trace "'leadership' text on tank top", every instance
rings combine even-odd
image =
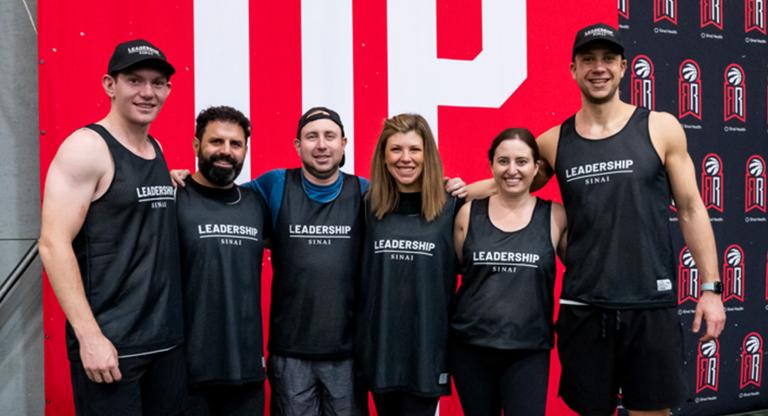
[[[300,168],[285,171],[285,186],[282,203],[275,226],[272,241],[272,261],[274,272],[272,287],[269,340],[268,345],[270,353],[306,359],[333,359],[350,357],[352,353],[355,290],[359,277],[359,258],[362,226],[360,184],[355,176],[346,175],[339,196],[332,201],[322,203],[311,200],[303,188]]]
[[[451,322],[451,326],[458,341],[472,345],[501,349],[551,349],[553,345],[552,322],[555,274],[555,254],[551,237],[551,203],[537,198],[530,222],[522,229],[511,232],[502,231],[491,222],[488,212],[489,198],[472,202],[468,228],[463,248],[462,284],[458,293],[457,305]]]
[[[376,393],[402,391],[429,397],[450,394],[447,358],[447,344],[450,314],[456,283],[457,263],[452,233],[454,215],[458,205],[456,198],[449,197],[440,216],[428,223],[419,213],[408,214],[396,211],[386,215],[380,221],[366,208],[366,228],[364,248],[361,305],[359,317],[356,365],[364,387]],[[420,206],[420,194],[400,194],[401,204],[410,197],[419,198],[416,205]]]
[[[210,383],[243,383],[265,380],[264,369],[260,281],[265,232],[265,227],[269,227],[268,210],[258,192],[236,186],[228,189],[207,188],[188,177],[184,188],[179,188],[177,196],[182,272],[188,377],[191,384]]]
[[[114,177],[106,193],[90,205],[83,224],[73,243],[83,282],[85,294],[102,333],[112,342],[121,358],[164,350],[183,343],[183,330],[176,216],[176,197],[160,147],[153,139],[149,139],[155,151],[155,158],[150,160],[141,158],[124,147],[102,126],[93,124],[87,127],[100,135],[107,145],[114,165]],[[67,324],[67,346],[70,359],[79,360],[79,346],[71,327]]]
[[[619,132],[606,138],[590,140],[580,136],[575,129],[575,117],[569,118],[561,127],[556,162],[556,171],[568,219],[568,237],[562,298],[612,308],[671,306],[675,304],[675,262],[672,249],[668,206],[671,201],[671,193],[665,168],[651,142],[648,123],[649,110],[638,108]]]

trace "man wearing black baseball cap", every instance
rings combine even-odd
[[[273,230],[271,241],[273,273],[268,347],[269,355],[267,366],[271,390],[271,415],[360,415],[366,413],[367,398],[365,392],[356,392],[353,381],[352,340],[356,284],[358,280],[359,248],[362,242],[361,197],[367,190],[368,182],[363,178],[341,172],[347,140],[341,118],[337,112],[325,107],[313,107],[300,117],[293,144],[301,160],[301,168],[272,170],[245,185],[261,192],[272,214]]]
[[[77,415],[170,415],[182,412],[186,389],[183,335],[175,195],[159,143],[147,133],[171,91],[169,79],[175,70],[157,47],[144,40],[132,40],[116,47],[102,81],[103,88],[110,100],[110,110],[104,119],[73,132],[62,144],[48,170],[43,204],[40,252],[49,279],[67,319],[67,346]]]
[[[632,414],[668,415],[670,408],[682,402],[687,395],[682,366],[682,336],[676,306],[676,262],[671,243],[668,204],[674,198],[684,239],[694,258],[703,284],[692,329],[697,333],[706,322],[703,341],[718,337],[724,327],[725,313],[721,299],[715,243],[707,212],[698,191],[693,164],[687,150],[685,134],[676,118],[671,114],[647,110],[621,101],[617,90],[627,68],[623,44],[617,30],[599,22],[579,30],[574,41],[570,71],[581,92],[582,109],[563,123],[548,130],[537,139],[542,161],[533,189],[541,188],[554,173],[557,177],[568,219],[568,236],[563,285],[557,326],[557,345],[562,367],[560,394],[568,406],[581,414],[607,415],[614,413],[620,392],[623,406]]]
[[[640,108],[622,101],[617,91],[626,69],[624,46],[617,30],[599,22],[579,30],[574,41],[570,71],[581,91],[582,107],[575,115],[541,135],[538,140],[545,169],[540,169],[542,183],[556,172],[568,218],[568,245],[565,263],[566,267],[557,327],[559,353],[562,365],[560,395],[571,408],[582,414],[612,414],[617,404],[617,394],[621,393],[623,406],[633,413],[668,415],[670,408],[682,402],[687,395],[682,366],[682,336],[676,306],[676,262],[672,247],[667,207],[671,198],[675,200],[684,238],[699,268],[700,278],[707,285],[719,281],[715,243],[707,212],[700,197],[683,130],[674,115]],[[704,290],[698,304],[692,331],[699,332],[703,318],[707,328],[702,340],[717,338],[724,327],[725,314],[719,293]]]

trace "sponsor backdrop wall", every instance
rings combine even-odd
[[[110,107],[99,81],[115,43],[142,36],[159,46],[177,68],[170,97],[150,132],[162,142],[170,166],[193,169],[195,162],[191,146],[194,117],[199,110],[218,103],[235,106],[250,116],[254,124],[250,155],[239,181],[249,180],[272,168],[299,166],[291,143],[301,111],[315,105],[327,105],[340,111],[349,137],[346,170],[365,176],[383,118],[406,110],[426,115],[436,133],[447,174],[473,181],[490,175],[484,153],[495,134],[509,126],[527,126],[537,135],[572,114],[579,106],[578,92],[567,71],[574,30],[597,20],[617,24],[616,1],[552,2],[513,0],[411,0],[165,1],[137,0],[127,3],[81,0],[70,2],[39,0],[40,147],[42,180],[59,144],[76,128],[103,117]],[[698,26],[699,9],[680,7],[680,15],[653,23],[653,2],[634,0],[621,19],[633,55],[645,53],[648,64],[637,64],[640,87],[656,81],[658,96],[643,89],[636,97],[650,97],[648,103],[677,114],[678,68],[687,57],[696,61],[696,75],[704,85],[685,89],[699,93],[701,117],[681,115],[681,121],[694,127],[688,131],[696,167],[706,165],[705,190],[712,190],[710,204],[721,255],[726,259],[724,273],[731,285],[727,306],[735,310],[729,315],[728,335],[717,344],[699,348],[692,336],[687,359],[693,386],[699,373],[705,381],[696,398],[714,400],[694,408],[715,415],[725,408],[740,409],[757,405],[766,395],[760,396],[766,315],[766,230],[765,217],[766,75],[765,45],[745,42],[745,38],[765,40],[765,29],[746,32],[742,1],[728,2],[723,29]],[[73,415],[69,370],[64,347],[64,318],[46,280],[44,285],[46,415]],[[553,355],[548,415],[571,415],[555,395],[560,367]],[[732,116],[724,108],[723,93],[733,102],[746,96],[744,115]],[[455,395],[440,402],[440,415],[461,415]],[[268,310],[271,270],[266,263],[263,279],[265,317]],[[695,281],[695,269],[689,261],[681,261],[682,274]],[[560,199],[553,180],[540,195]],[[694,301],[687,299],[681,306],[687,326]],[[727,75],[726,65],[738,63],[741,77]],[[740,371],[758,378],[740,380]],[[623,93],[629,98],[629,72]],[[705,39],[701,32],[723,37]],[[754,199],[744,199],[754,189]]]
[[[622,95],[627,102],[677,115],[685,130],[702,196],[715,231],[727,318],[726,333],[718,340],[700,344],[696,335],[687,332],[685,362],[693,400],[679,409],[680,414],[701,415],[718,415],[768,407],[768,391],[763,380],[764,374],[765,342],[768,338],[768,252],[768,227],[766,212],[766,158],[768,154],[768,38],[766,34],[766,0],[655,0],[651,1],[619,0],[620,29],[628,48],[628,73],[622,83]],[[700,290],[696,266],[678,231],[675,248],[679,254],[678,285],[679,312],[686,329],[690,327]],[[678,230],[675,206],[671,202],[669,216],[674,229]]]

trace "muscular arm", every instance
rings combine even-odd
[[[465,241],[468,229],[470,209],[472,204],[470,203],[465,203],[459,210],[454,220],[454,240],[456,252],[460,263],[464,260],[462,258],[463,254],[463,245]]]
[[[106,382],[119,381],[121,377],[117,364],[117,353],[112,343],[103,336],[87,301],[72,243],[83,224],[90,203],[106,188],[105,179],[111,179],[112,171],[110,156],[106,145],[95,133],[79,129],[63,143],[49,168],[44,193],[40,242],[40,254],[51,285],[64,312],[80,344],[80,358],[89,378],[96,382]]]
[[[653,112],[649,123],[651,135],[654,145],[661,155],[667,172],[678,213],[679,222],[684,239],[693,257],[699,271],[701,282],[711,282],[719,280],[718,266],[715,241],[708,214],[698,191],[693,163],[687,151],[687,145],[684,131],[677,120],[670,114]],[[707,328],[706,333],[702,336],[702,340],[708,340],[717,337],[723,329],[725,320],[725,312],[719,295],[708,291],[702,293],[697,308],[692,330],[698,333],[702,319],[706,320]]]

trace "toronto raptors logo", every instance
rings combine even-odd
[[[743,68],[737,64],[730,64],[726,69],[724,75],[724,120],[728,121],[734,118],[746,123],[746,94],[745,90],[746,86],[745,74]]]
[[[702,86],[700,72],[700,67],[695,60],[687,59],[681,63],[679,70],[679,118],[691,116],[701,120],[702,101],[701,96]]]
[[[723,278],[723,292],[722,296],[724,302],[733,299],[744,302],[744,253],[742,249],[739,245],[733,244],[727,248],[724,255],[722,276]]]
[[[629,1],[631,0],[618,0],[618,11],[619,15],[625,19],[629,19],[630,18],[629,9]]]
[[[757,332],[753,332],[746,335],[743,341],[741,359],[740,384],[740,390],[750,385],[760,388],[761,384],[763,348],[763,341],[761,336]]]
[[[655,86],[654,69],[652,61],[645,55],[637,55],[632,62],[631,89],[631,104],[653,110],[655,107]]]
[[[716,27],[721,30],[723,29],[723,9],[722,0],[700,0],[700,27],[703,28],[711,25]]]
[[[703,159],[701,176],[702,192],[702,197],[706,208],[715,210],[721,213],[723,212],[723,176],[722,161],[720,157],[714,153],[710,153]]]
[[[745,32],[749,32],[755,30],[760,32],[766,35],[766,0],[745,0]]]
[[[716,392],[718,390],[719,370],[719,342],[715,339],[705,342],[699,344],[697,362],[697,384],[696,393],[708,389]]]
[[[666,20],[676,25],[677,23],[677,0],[654,0],[654,23],[664,20]]]
[[[698,302],[700,288],[698,270],[692,255],[686,245],[681,251],[679,258],[678,276],[679,280],[678,291],[678,305],[688,301]]]
[[[753,155],[747,161],[745,179],[745,212],[756,210],[766,213],[766,162],[760,155]]]

